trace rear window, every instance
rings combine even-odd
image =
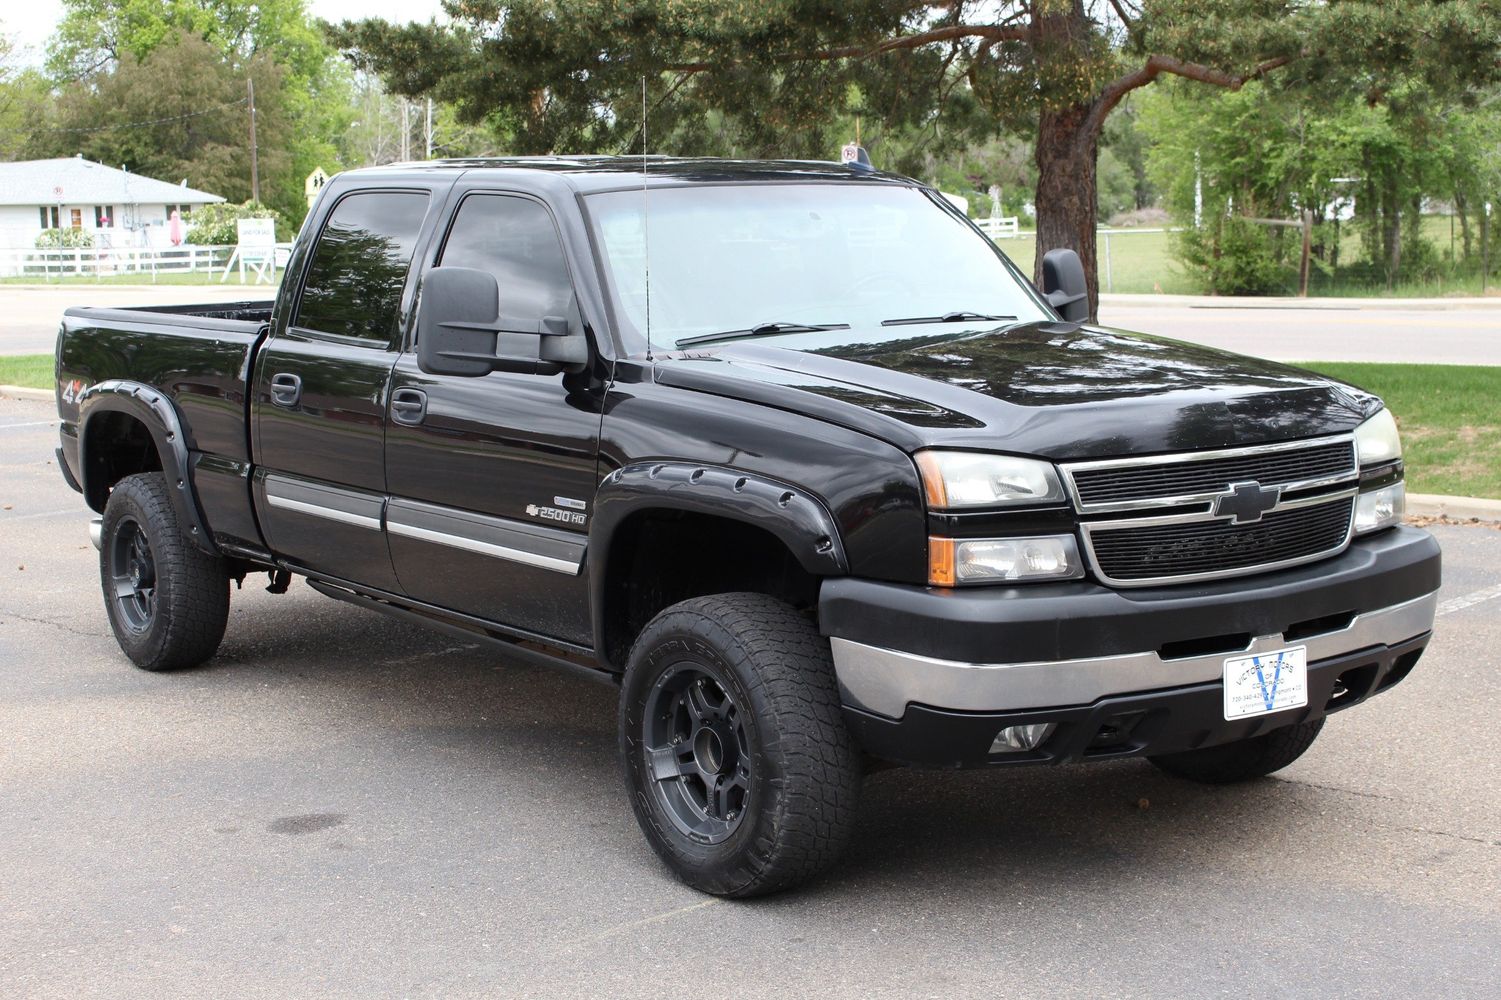
[[[311,331],[369,341],[373,344],[390,344],[395,331],[402,292],[430,196],[425,192],[360,192],[343,197],[331,213],[313,251],[294,325]]]

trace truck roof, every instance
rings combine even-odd
[[[653,154],[646,156],[534,156],[461,158],[391,164],[348,171],[344,177],[381,176],[399,172],[505,170],[565,175],[574,186],[583,191],[608,190],[641,184],[644,171],[650,181],[685,184],[700,183],[814,181],[846,181],[853,180],[913,184],[913,179],[891,172],[862,170],[831,161],[755,160],[703,157],[681,157]]]

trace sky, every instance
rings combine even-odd
[[[9,37],[24,51],[23,60],[30,65],[38,65],[44,57],[45,43],[63,14],[63,0],[17,0],[5,5],[7,9],[0,13],[0,32]],[[370,17],[378,17],[395,21],[427,20],[441,12],[440,0],[306,0],[310,15],[332,21]]]

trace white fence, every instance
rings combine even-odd
[[[992,217],[975,221],[982,231],[993,239],[1000,238],[1015,238],[1020,232],[1019,217]]]
[[[232,246],[206,246],[185,245],[171,248],[96,247],[92,248],[0,248],[0,276],[32,278],[49,281],[71,278],[97,278],[120,275],[136,275],[153,281],[160,275],[201,273],[207,278],[217,274],[222,278],[236,248]],[[291,248],[291,243],[276,244],[275,264],[277,269],[284,268]]]

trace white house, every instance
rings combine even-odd
[[[96,246],[168,246],[168,221],[175,208],[185,221],[196,207],[226,201],[223,197],[151,178],[86,160],[81,157],[0,163],[0,248],[30,248],[44,228],[79,228],[94,234]]]

